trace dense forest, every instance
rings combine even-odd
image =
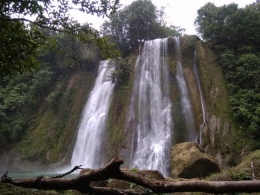
[[[117,90],[127,88],[130,79],[131,67],[129,63],[129,56],[138,52],[139,45],[146,40],[175,36],[182,37],[186,31],[181,27],[166,23],[164,19],[166,16],[163,7],[159,8],[154,5],[151,0],[137,0],[122,8],[119,0],[111,1],[106,0],[96,1],[74,0],[71,4],[66,1],[59,1],[54,5],[52,0],[32,1],[12,0],[0,2],[0,118],[0,151],[9,150],[21,142],[34,126],[37,121],[36,116],[42,104],[52,107],[54,114],[66,106],[60,118],[62,120],[54,125],[55,133],[54,138],[57,145],[68,120],[74,91],[66,92],[68,77],[78,71],[87,72],[89,77],[96,75],[100,60],[111,58],[117,60],[116,69],[111,80],[116,83]],[[199,38],[217,54],[216,63],[222,70],[227,88],[231,107],[232,119],[235,131],[242,135],[236,138],[238,143],[246,136],[250,141],[249,146],[250,151],[260,149],[260,57],[260,0],[241,8],[235,3],[218,7],[211,3],[207,3],[197,11],[197,17],[195,21]],[[98,16],[108,16],[107,20],[103,23],[100,31],[95,30],[87,23],[81,24],[70,17],[69,12],[75,5],[80,11],[87,14],[94,14]],[[88,85],[89,89],[93,83],[89,82]]]

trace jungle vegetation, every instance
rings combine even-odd
[[[113,58],[118,59],[114,76],[119,87],[127,84],[130,74],[130,67],[123,58],[117,58],[136,49],[141,41],[149,39],[166,37],[172,35],[180,35],[183,29],[173,26],[167,27],[163,20],[164,14],[163,7],[159,10],[154,6],[150,0],[139,0],[122,9],[119,9],[119,1],[112,1],[111,5],[108,0],[94,1],[86,1],[74,0],[71,5],[66,1],[59,0],[55,6],[51,0],[34,1],[14,0],[12,1],[0,1],[0,40],[1,44],[0,51],[1,55],[0,60],[0,145],[4,146],[19,142],[29,127],[33,122],[39,103],[43,101],[54,104],[58,103],[62,95],[62,89],[54,86],[72,71],[78,68],[95,73],[99,60],[106,58]],[[90,14],[95,14],[100,16],[107,15],[110,21],[107,21],[103,24],[102,33],[92,28],[88,23],[81,24],[71,18],[68,13],[70,10],[74,9],[73,6],[78,6],[80,11]],[[124,20],[117,21],[121,16],[121,14],[125,15]],[[121,28],[122,23],[130,26]],[[35,20],[29,19],[33,16],[37,18]],[[115,34],[121,35],[116,38]],[[114,32],[114,28],[119,30]],[[131,31],[135,28],[135,32]]]
[[[260,136],[260,83],[260,33],[260,1],[258,0],[244,8],[240,8],[235,3],[218,7],[211,3],[208,3],[198,10],[198,15],[195,21],[198,33],[201,35],[202,39],[211,44],[218,55],[218,63],[221,67],[227,84],[230,100],[235,120],[237,124],[237,130],[239,130],[251,138],[251,145],[252,149],[260,148],[260,144],[259,140]]]
[[[89,1],[73,0],[72,4],[79,6],[81,12],[100,15],[108,15],[108,19],[102,26],[101,33],[94,29],[88,24],[80,24],[69,17],[68,11],[74,8],[66,1],[58,0],[58,5],[54,5],[52,0],[33,1],[13,0],[0,2],[0,77],[0,145],[5,146],[19,141],[28,128],[32,121],[40,101],[50,102],[59,100],[60,92],[58,88],[52,88],[53,83],[57,82],[72,70],[78,68],[87,71],[95,71],[99,60],[109,57],[113,58],[124,57],[137,50],[139,45],[142,41],[169,36],[181,36],[185,29],[171,25],[166,24],[164,20],[164,8],[156,8],[150,0],[138,0],[125,7],[120,9],[118,0],[112,1],[112,5],[106,0],[97,1]],[[259,148],[260,126],[260,79],[259,75],[260,53],[260,2],[258,1],[240,9],[237,4],[231,4],[218,7],[210,2],[198,10],[198,15],[195,22],[199,34],[204,41],[211,44],[218,55],[218,63],[222,68],[227,84],[235,120],[237,124],[237,130],[241,131],[252,138],[252,149]],[[115,75],[119,78],[119,82],[124,85],[129,77],[129,68],[126,62],[121,61],[122,66],[118,66],[118,70]],[[34,16],[36,20],[30,20],[26,16]]]
[[[108,15],[109,20],[104,23],[100,33],[87,24],[81,24],[67,16],[68,10],[73,9],[67,1],[57,0],[58,5],[54,6],[51,0],[32,1],[20,0],[2,0],[0,4],[0,107],[0,145],[2,149],[20,141],[30,125],[34,122],[34,118],[40,102],[44,101],[53,105],[58,104],[63,92],[58,83],[73,70],[78,69],[95,73],[99,60],[110,57],[115,58],[124,57],[137,50],[139,45],[142,41],[169,36],[181,36],[184,30],[173,25],[167,26],[163,19],[164,13],[163,8],[157,9],[150,0],[138,0],[119,10],[119,0],[114,0],[111,5],[108,0],[93,1],[73,0],[72,4],[79,6],[80,11],[100,15]],[[260,135],[260,80],[259,76],[260,70],[260,9],[260,0],[240,9],[237,4],[231,4],[218,7],[210,2],[198,10],[198,15],[195,21],[198,32],[203,40],[210,45],[218,53],[218,63],[222,69],[226,80],[237,129],[251,138],[251,149],[260,149],[259,139]],[[124,86],[129,78],[129,65],[121,58],[114,76],[118,78],[119,85]],[[35,16],[34,20],[29,19],[25,16]]]

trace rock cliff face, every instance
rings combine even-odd
[[[237,156],[234,152],[234,147],[233,143],[235,139],[232,136],[233,128],[231,108],[230,108],[228,95],[224,79],[222,75],[222,71],[216,62],[217,55],[202,41],[201,42],[197,36],[184,36],[180,38],[181,48],[181,57],[185,78],[189,92],[189,97],[191,102],[197,138],[197,142],[204,148],[207,154],[210,154],[216,158],[221,167],[228,167],[237,163]],[[173,54],[177,52],[173,38],[169,43],[171,53],[169,54],[170,66],[170,73],[174,79],[176,72],[176,58]],[[184,139],[181,135],[183,129],[182,125],[178,125],[179,121],[175,121],[175,132],[174,143],[181,143]],[[180,100],[180,95],[176,85],[176,81],[172,78],[172,93],[171,97],[174,104],[178,103]],[[199,88],[194,69],[195,64],[199,80],[200,88]],[[204,101],[204,115],[203,117],[202,101]],[[180,120],[176,114],[173,116]]]
[[[95,74],[82,71],[77,71],[63,79],[62,86],[63,96],[56,105],[51,105],[43,100],[36,114],[35,121],[28,130],[22,141],[12,148],[2,152],[0,156],[1,167],[5,169],[9,167],[19,170],[27,170],[38,169],[39,167],[52,168],[68,164],[71,156],[74,145],[77,132],[77,127],[80,117],[82,109],[95,78]],[[216,56],[212,50],[205,43],[195,36],[182,36],[180,40],[182,48],[181,53],[185,79],[189,90],[195,124],[196,132],[201,139],[201,146],[207,154],[214,156],[221,167],[229,167],[237,162],[233,144],[235,138],[232,138],[233,126],[227,91],[220,67],[216,65]],[[129,82],[129,86],[122,88],[117,88],[114,94],[107,123],[106,145],[105,153],[107,162],[115,155],[119,155],[125,159],[127,167],[127,159],[129,155],[127,147],[128,139],[131,135],[131,129],[127,133],[125,129],[126,121],[126,115],[132,90],[133,78],[133,70]],[[169,55],[168,55],[171,85],[171,98],[174,104],[180,100],[180,98],[175,79],[176,69],[175,59],[174,38],[169,41]],[[193,63],[196,62],[202,92],[205,103],[205,120],[203,116],[201,97],[200,93],[193,70]],[[181,143],[184,139],[181,134],[182,126],[174,125],[178,132],[174,134],[173,143]],[[129,63],[134,67],[137,54],[132,54],[129,58]],[[194,50],[197,52],[194,59]]]
[[[20,143],[3,151],[0,156],[1,168],[2,170],[30,171],[42,169],[50,169],[63,166],[69,164],[71,155],[74,145],[77,128],[78,123],[80,119],[82,109],[95,78],[94,73],[86,72],[82,70],[74,70],[58,82],[53,84],[59,87],[60,98],[56,102],[48,103],[44,96],[38,110],[35,114],[35,119]]]
[[[185,78],[189,91],[197,136],[197,140],[206,153],[211,155],[216,158],[219,164],[222,168],[231,166],[237,163],[237,154],[234,153],[234,147],[233,142],[235,138],[232,138],[233,127],[231,110],[229,104],[229,100],[227,91],[221,69],[216,63],[216,56],[213,51],[205,43],[195,36],[184,36],[180,38],[181,46],[181,55]],[[129,84],[128,92],[120,93],[120,98],[124,101],[119,104],[112,103],[109,127],[109,134],[107,141],[111,148],[107,150],[111,154],[119,154],[125,159],[127,165],[127,159],[130,153],[126,147],[128,142],[128,137],[131,137],[131,129],[125,130],[125,122],[121,122],[125,117],[130,98],[132,86],[132,80]],[[176,49],[174,39],[170,38],[169,40],[168,57],[171,85],[171,97],[173,105],[177,105],[180,100],[180,93],[176,81]],[[174,129],[173,143],[179,143],[186,140],[182,134],[183,128],[182,124],[182,119],[178,114],[178,107],[175,107],[173,112],[174,124],[175,122]],[[200,90],[194,73],[194,62],[196,66],[200,84]],[[115,102],[119,99],[117,92],[121,92],[118,89],[115,95]],[[129,64],[136,65],[133,56]],[[204,102],[204,107],[205,116],[203,116],[202,103],[202,98]],[[120,122],[116,122],[116,116],[120,116],[120,120]],[[194,51],[196,51],[196,55],[194,55]],[[110,120],[114,120],[113,124]],[[118,105],[122,107],[119,109]]]
[[[201,146],[205,149],[206,153],[213,155],[217,160],[219,164],[223,167],[228,167],[233,165],[237,163],[237,156],[234,152],[234,148],[233,143],[235,139],[232,136],[233,129],[232,114],[231,109],[229,104],[229,100],[225,82],[220,67],[216,63],[216,59],[217,57],[211,49],[206,44],[201,41],[192,41],[193,37],[185,37],[184,35],[183,40],[184,38],[183,44],[187,44],[189,42],[193,42],[196,50],[196,62],[204,99],[205,101],[205,109],[206,113],[205,122],[201,127],[202,139]],[[193,79],[190,75],[191,69],[190,63],[186,65],[187,69],[186,74],[185,74],[189,84],[189,88],[191,93],[191,97],[193,104],[194,113],[197,129],[199,124],[203,124],[201,123],[202,117],[201,108],[198,102],[201,102],[198,95],[198,91],[192,89],[196,88],[194,85]],[[183,51],[183,52],[185,56],[185,51]]]
[[[233,143],[235,138],[232,137],[233,125],[231,108],[229,104],[229,99],[228,94],[223,76],[222,71],[216,63],[216,56],[212,50],[203,42],[199,41],[195,45],[197,53],[197,62],[199,70],[199,74],[206,104],[206,122],[202,129],[202,146],[206,152],[214,156],[222,167],[228,167],[236,163],[236,155],[234,152],[234,148]]]

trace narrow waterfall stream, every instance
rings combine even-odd
[[[187,134],[186,141],[196,141],[196,134],[194,120],[193,116],[191,103],[190,101],[188,89],[184,76],[183,72],[183,68],[181,58],[181,48],[180,41],[178,37],[175,37],[176,50],[177,64],[177,74],[176,79],[177,77],[177,83],[179,87],[181,95],[182,113],[182,115],[185,120]]]
[[[78,131],[78,133],[71,161],[71,167],[81,164],[83,164],[88,168],[97,168],[101,167],[103,162],[102,157],[103,142],[105,130],[105,124],[107,117],[114,86],[113,82],[109,78],[114,70],[114,67],[108,64],[111,62],[106,60],[100,62],[98,73],[95,83],[94,87],[91,92],[85,105],[82,116]]]
[[[203,129],[206,124],[206,112],[205,101],[204,99],[202,90],[197,69],[196,58],[196,49],[194,52],[193,72],[193,73],[195,76],[196,81],[199,91],[200,95],[200,99],[202,108],[202,112],[203,120],[202,124],[200,126],[200,131],[198,136],[197,137],[197,143],[201,145],[202,145],[203,142],[202,137],[202,131]]]
[[[170,155],[170,150],[172,143],[172,136],[171,132],[172,128],[171,109],[171,102],[169,96],[169,82],[167,56],[168,38],[163,39],[158,39],[150,41],[146,41],[142,50],[138,57],[135,67],[135,80],[133,92],[127,120],[127,124],[133,132],[131,149],[130,164],[131,168],[159,170],[164,176],[169,174],[170,161],[169,163]]]

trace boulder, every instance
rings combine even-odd
[[[218,163],[215,158],[207,154],[205,154],[203,149],[198,146],[198,144],[191,142],[185,142],[176,145],[172,147],[171,152],[171,176],[173,177],[190,178],[200,178],[208,176],[213,173],[221,172]]]

